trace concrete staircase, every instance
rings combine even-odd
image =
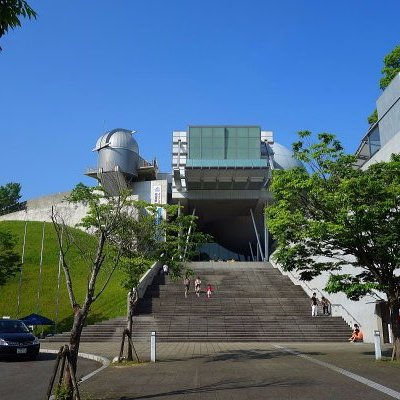
[[[268,263],[232,262],[199,262],[190,264],[195,276],[199,275],[202,281],[202,292],[199,298],[194,294],[193,277],[191,284],[191,293],[185,299],[183,281],[173,282],[167,277],[160,277],[148,289],[139,306],[139,315],[136,319],[134,333],[135,340],[146,339],[151,331],[156,331],[158,341],[172,342],[199,341],[262,341],[281,342],[296,341],[307,342],[344,341],[351,335],[351,329],[342,318],[325,316],[311,317],[310,300],[301,287],[293,284],[288,277],[284,276]],[[214,290],[210,299],[206,298],[205,289],[207,283],[211,283]]]
[[[268,263],[232,262],[195,262],[189,266],[194,272],[194,276],[200,276],[202,283],[202,292],[199,298],[194,293],[193,278],[191,284],[191,291],[188,297],[184,298],[184,287],[181,279],[175,282],[168,277],[158,276],[148,289],[138,308],[138,314],[135,318],[133,336],[135,341],[149,340],[151,331],[157,331],[157,341],[168,342],[177,342],[214,341],[218,342],[237,341],[255,342],[259,341],[276,342],[321,342],[334,341],[343,342],[351,335],[351,329],[342,318],[325,316],[311,317],[310,300],[301,287],[293,284],[288,277],[284,276]],[[126,325],[125,318],[119,318],[83,328],[82,341],[120,341],[122,332]],[[206,298],[205,289],[207,283],[211,284],[214,290],[210,299]],[[46,340],[55,341],[65,341],[69,334],[62,334]]]

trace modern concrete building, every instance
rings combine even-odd
[[[368,131],[364,136],[356,152],[358,159],[357,165],[364,169],[373,163],[383,161],[389,161],[392,153],[400,154],[400,71],[376,101],[378,116],[378,121],[370,127]]]
[[[290,168],[299,165],[289,150],[275,142],[271,131],[264,131],[258,126],[189,126],[187,131],[173,131],[172,164],[173,169],[172,190],[172,202],[181,205],[185,213],[197,215],[200,230],[213,236],[215,242],[202,247],[202,259],[225,260],[229,259],[240,260],[261,260],[268,259],[270,251],[270,242],[264,222],[264,210],[266,205],[272,198],[267,188],[273,168]]]
[[[203,259],[224,260],[261,260],[268,259],[270,251],[270,241],[264,225],[264,207],[271,199],[267,186],[274,168],[287,169],[301,164],[293,158],[289,150],[275,142],[272,132],[263,130],[258,126],[189,126],[186,131],[174,131],[172,146],[172,173],[160,173],[156,161],[148,162],[139,155],[139,147],[130,130],[116,129],[106,133],[99,138],[93,151],[98,152],[98,166],[85,171],[87,175],[97,179],[109,193],[116,194],[122,189],[129,189],[138,198],[156,204],[165,204],[169,202],[182,205],[182,212],[197,215],[200,230],[213,236],[215,242],[205,245],[200,252]]]

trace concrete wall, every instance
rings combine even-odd
[[[162,266],[163,265],[161,261],[157,261],[146,271],[140,280],[138,285],[136,289],[138,294],[139,299],[143,298],[148,286],[152,284],[154,278],[159,272]]]
[[[0,221],[10,220],[25,221],[25,220],[32,221],[39,221],[52,222],[51,218],[52,208],[64,218],[67,225],[74,226],[81,221],[81,219],[87,214],[87,207],[81,204],[80,205],[68,203],[64,198],[71,193],[69,192],[62,192],[26,201],[26,210],[19,211],[0,216]]]
[[[273,255],[270,260],[272,265],[280,270],[283,274],[288,276],[295,284],[302,286],[306,293],[311,297],[313,292],[316,292],[319,300],[323,294],[332,304],[332,316],[340,316],[348,323],[350,328],[355,323],[359,324],[364,335],[364,341],[368,343],[374,343],[373,330],[379,330],[382,332],[382,323],[380,318],[377,314],[375,299],[369,296],[364,298],[359,301],[353,301],[348,299],[343,293],[333,294],[328,294],[324,289],[329,277],[329,273],[324,273],[308,282],[301,281],[298,274],[295,272],[284,271],[280,265],[274,261]],[[343,268],[343,273],[355,274],[356,270],[351,265]]]
[[[377,108],[379,119],[379,126],[382,146],[385,146],[400,130],[400,73],[398,73],[387,88],[384,91],[377,101]]]

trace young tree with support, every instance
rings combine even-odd
[[[159,253],[160,235],[160,224],[158,220],[157,207],[153,205],[142,201],[138,201],[134,203],[137,213],[135,219],[126,214],[124,223],[112,238],[113,245],[122,248],[121,268],[124,273],[125,277],[121,283],[124,288],[128,290],[127,299],[127,327],[123,335],[120,357],[122,356],[123,344],[126,335],[128,339],[127,361],[133,361],[132,333],[134,312],[138,301],[137,287],[140,279],[144,274],[158,258]]]
[[[309,131],[299,132],[301,140],[293,145],[295,156],[308,167],[282,171],[274,170],[271,188],[275,203],[267,209],[269,230],[277,241],[277,248],[274,257],[286,270],[299,272],[301,279],[310,280],[324,272],[329,272],[330,276],[325,289],[328,293],[344,292],[350,299],[357,300],[366,295],[384,293],[391,313],[391,323],[394,341],[394,352],[396,359],[400,361],[400,322],[399,318],[400,298],[400,155],[392,155],[391,161],[373,164],[366,171],[354,168],[355,157],[344,153],[342,146],[333,135],[325,133],[318,135],[318,143],[304,143],[312,137]],[[353,265],[354,274],[344,274],[341,269],[346,265]]]
[[[168,264],[170,274],[173,279],[182,275],[182,271],[185,267],[185,261],[191,259],[197,254],[200,245],[211,240],[211,236],[202,233],[197,230],[197,218],[193,215],[183,215],[178,205],[167,205],[157,206],[143,202],[137,202],[136,206],[139,212],[136,219],[130,219],[126,221],[126,229],[129,233],[124,241],[122,268],[125,273],[125,278],[122,284],[128,291],[128,309],[126,334],[128,338],[127,360],[132,362],[133,358],[132,344],[128,335],[132,336],[134,310],[139,301],[136,289],[140,279],[146,271],[154,262],[161,259]],[[165,217],[160,218],[159,212],[161,208]],[[115,244],[122,241],[121,237]]]
[[[57,235],[60,250],[61,262],[65,277],[68,294],[73,314],[73,322],[69,338],[70,352],[69,357],[72,371],[76,374],[76,369],[81,336],[84,325],[92,305],[105,290],[115,270],[120,267],[122,257],[124,252],[124,248],[122,240],[129,232],[126,227],[126,219],[135,218],[138,213],[134,203],[127,192],[122,193],[118,196],[108,196],[101,187],[88,187],[79,183],[67,198],[72,203],[85,204],[88,208],[88,212],[79,225],[92,233],[95,239],[95,243],[92,247],[84,248],[82,243],[74,236],[74,230],[68,227],[62,217],[53,208],[52,219]],[[68,255],[72,247],[77,249],[82,259],[86,261],[88,270],[87,290],[83,299],[79,301],[74,290],[73,278],[70,272],[70,260]],[[71,375],[67,369],[64,380],[70,390],[71,398],[73,389]],[[101,272],[103,277],[100,287],[98,287],[98,279]],[[118,246],[116,246],[116,238],[121,238]]]

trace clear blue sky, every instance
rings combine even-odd
[[[3,51],[0,55],[0,129],[2,141],[0,163],[0,185],[12,181],[22,183],[23,199],[69,190],[79,182],[95,182],[83,176],[84,168],[97,164],[95,154],[91,152],[97,138],[107,130],[119,127],[136,130],[141,155],[148,159],[157,157],[163,171],[169,171],[172,130],[184,129],[190,124],[254,124],[274,132],[276,141],[290,147],[299,130],[325,131],[335,133],[349,152],[355,151],[368,126],[366,121],[380,93],[379,82],[383,57],[400,43],[400,0],[339,0],[330,2],[318,0],[76,0],[27,0],[38,13],[37,21],[24,21],[22,28],[10,32],[0,40]]]

